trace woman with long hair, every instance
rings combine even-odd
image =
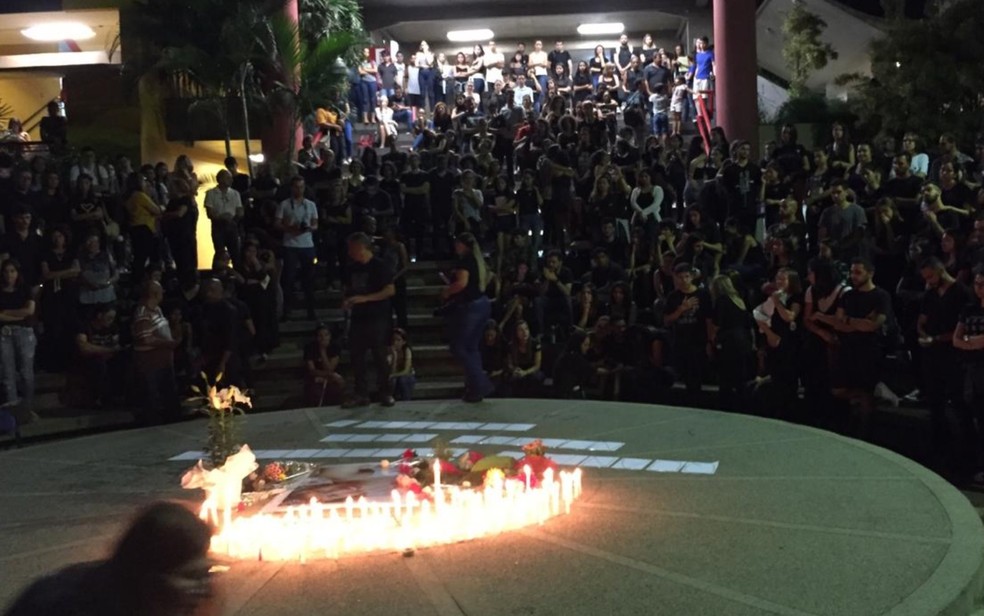
[[[856,153],[853,144],[851,144],[847,130],[844,125],[839,122],[834,122],[831,129],[832,137],[831,142],[826,146],[825,151],[828,156],[829,163],[831,167],[845,173],[856,164]]]
[[[21,266],[15,259],[5,259],[0,266],[0,323],[3,327],[0,336],[0,362],[2,362],[2,383],[5,400],[8,404],[24,399],[24,408],[29,412],[33,412],[32,408],[34,391],[34,365],[35,351],[37,343],[31,321],[35,313],[35,303],[30,289],[21,277]]]
[[[600,78],[604,68],[608,63],[609,61],[605,54],[605,48],[601,45],[597,45],[594,50],[594,54],[589,63],[589,67],[593,89],[597,91]]]
[[[412,351],[406,330],[396,327],[392,332],[390,345],[388,351],[388,361],[390,368],[390,378],[392,382],[392,386],[396,400],[405,401],[411,400],[416,383],[416,379],[413,364]]]
[[[337,371],[339,359],[339,352],[337,348],[332,342],[332,332],[327,324],[321,323],[315,328],[313,340],[304,348],[305,376],[305,398],[308,406],[317,406],[334,405],[341,402],[344,389],[344,379]]]
[[[925,178],[929,170],[929,157],[925,152],[919,135],[911,131],[904,133],[902,144],[903,152],[909,155],[910,159],[910,173],[921,178]]]
[[[482,367],[479,345],[485,325],[491,315],[491,304],[485,292],[489,279],[489,275],[479,242],[473,233],[463,233],[457,236],[454,247],[458,260],[453,271],[453,277],[442,292],[442,300],[451,305],[448,313],[450,330],[450,350],[462,365],[465,373],[465,402],[479,402],[494,391],[494,386]]]
[[[532,337],[529,324],[524,320],[518,320],[515,326],[513,336],[508,349],[507,360],[510,394],[520,397],[536,397],[540,394],[545,377],[541,369],[542,363],[542,351],[539,341]]]
[[[362,109],[362,121],[364,125],[376,124],[376,115],[378,83],[377,80],[378,73],[376,63],[372,60],[370,47],[363,48],[363,58],[357,68],[360,79],[359,87],[361,92],[360,100],[364,103]]]
[[[807,278],[809,285],[804,295],[802,322],[805,330],[800,362],[806,402],[811,423],[826,423],[829,418],[821,415],[828,412],[831,401],[831,368],[839,342],[835,330],[813,318],[813,314],[835,315],[840,303],[840,298],[848,287],[836,262],[823,258],[814,258],[808,263]]]
[[[148,194],[150,183],[143,175],[134,172],[127,176],[125,182],[126,189],[123,195],[123,200],[128,214],[129,232],[132,248],[132,279],[139,284],[143,281],[144,272],[147,264],[159,260],[159,250],[157,242],[158,221],[162,214],[162,210]]]
[[[475,44],[471,58],[469,81],[473,84],[475,93],[481,94],[485,88],[484,58],[485,54],[483,47],[479,44]]]
[[[590,71],[588,64],[582,60],[577,65],[572,81],[572,95],[574,107],[590,98],[596,87],[597,80]]]
[[[714,303],[713,322],[713,341],[717,362],[720,403],[723,410],[736,410],[743,387],[752,374],[753,339],[751,333],[751,319],[746,303],[735,287],[731,277],[725,274],[713,278],[710,284],[710,293]]]
[[[435,102],[435,56],[431,50],[427,41],[421,41],[419,48],[415,56],[416,65],[419,69],[418,79],[420,84],[422,108],[425,114],[430,112]]]
[[[798,358],[801,345],[801,332],[799,328],[804,304],[803,290],[799,274],[792,268],[782,268],[775,275],[774,290],[767,300],[755,310],[756,323],[765,340],[765,372],[771,380],[770,390],[775,394],[768,398],[773,411],[788,412],[790,406],[796,402],[796,394],[798,387]]]

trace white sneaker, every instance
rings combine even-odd
[[[900,399],[885,383],[879,382],[875,387],[874,392],[874,396],[889,403],[896,408],[899,406]]]

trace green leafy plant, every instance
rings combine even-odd
[[[7,104],[0,98],[0,122],[5,126],[12,115],[13,117],[14,110],[11,106]]]
[[[812,73],[825,67],[829,61],[838,59],[838,53],[830,44],[822,41],[821,37],[828,24],[821,18],[807,9],[802,2],[794,1],[793,6],[786,16],[782,27],[783,43],[782,55],[790,72],[790,96],[795,98],[804,94],[807,90],[806,84]]]
[[[962,138],[971,138],[984,128],[984,70],[984,39],[979,35],[984,29],[984,15],[979,0],[957,0],[940,8],[934,8],[925,19],[898,19],[890,23],[885,36],[871,43],[871,76],[852,74],[839,77],[836,83],[853,87],[853,91],[848,100],[867,134],[899,134],[907,130],[916,130],[931,139],[943,132],[952,132]]]
[[[227,457],[239,450],[237,417],[244,414],[246,408],[252,408],[251,398],[234,384],[218,390],[217,384],[222,380],[222,374],[218,375],[215,382],[210,382],[204,371],[201,375],[204,383],[204,390],[196,385],[191,388],[197,395],[188,401],[198,406],[200,411],[208,417],[207,440],[205,451],[215,468],[222,466]]]

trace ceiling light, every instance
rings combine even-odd
[[[452,42],[469,42],[486,40],[490,40],[494,39],[494,32],[489,29],[474,29],[470,30],[464,30],[448,31],[447,36],[448,40]]]
[[[624,30],[624,24],[619,22],[614,23],[604,23],[580,24],[577,28],[578,34],[586,36],[614,34],[621,34]]]
[[[44,42],[55,42],[69,40],[83,40],[93,38],[96,34],[94,30],[87,25],[77,22],[55,22],[35,25],[25,29],[21,30],[22,35],[32,40]]]

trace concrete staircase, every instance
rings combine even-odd
[[[440,304],[440,292],[443,285],[438,274],[450,266],[449,262],[421,261],[411,264],[407,274],[408,332],[414,354],[414,364],[418,381],[415,393],[415,399],[453,398],[460,395],[462,387],[461,372],[451,356],[444,338],[444,319],[433,316],[433,309]],[[323,277],[318,278],[316,288],[316,320],[296,319],[280,324],[280,346],[270,355],[265,363],[254,367],[253,374],[254,403],[263,410],[301,407],[303,400],[303,348],[312,338],[312,333],[318,322],[342,324],[341,292],[327,288]],[[343,351],[339,369],[350,383],[347,354]]]

